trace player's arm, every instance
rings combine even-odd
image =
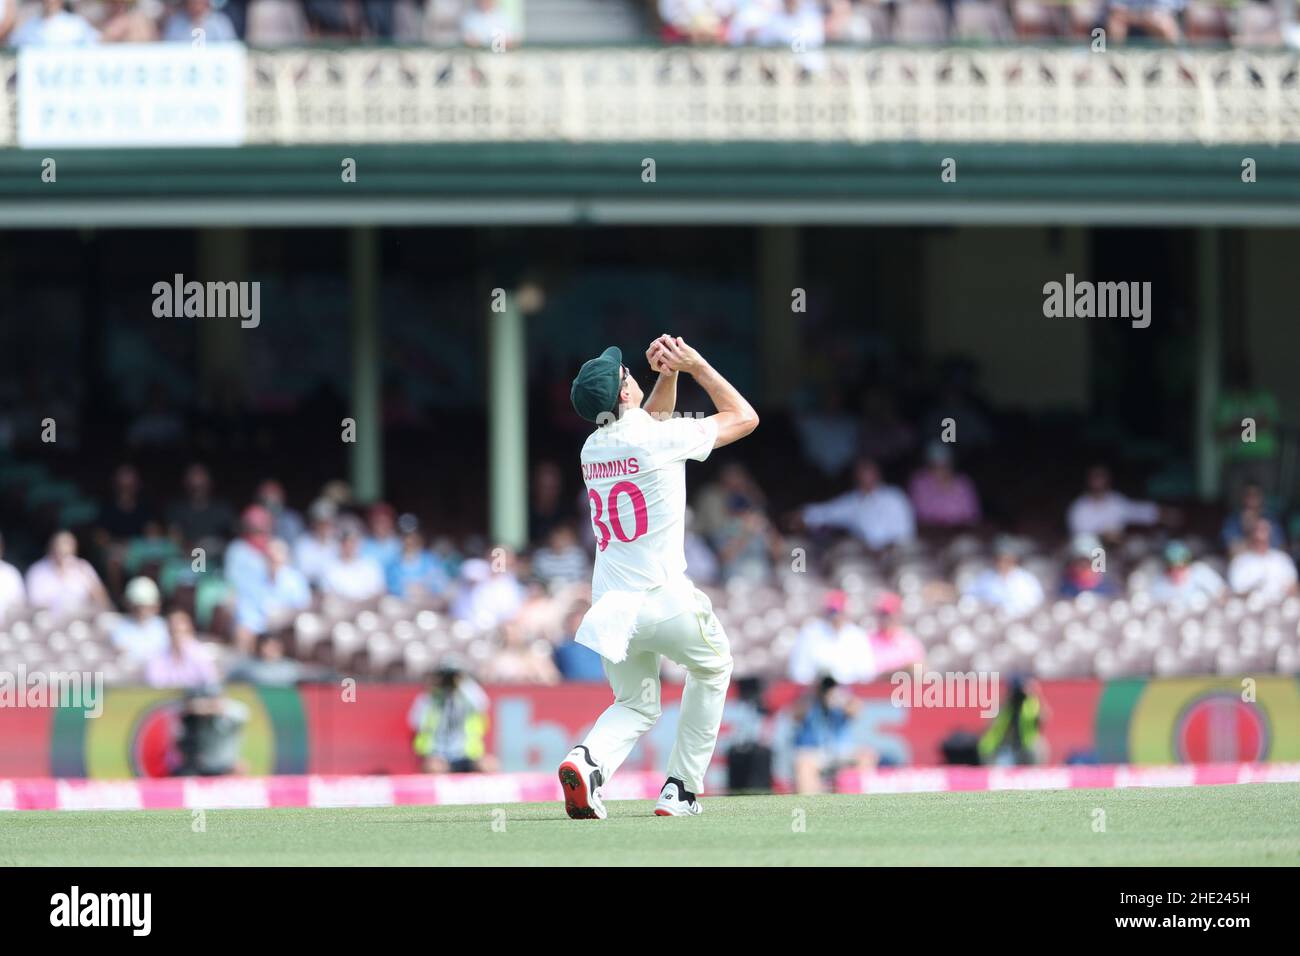
[[[658,372],[658,377],[642,407],[647,413],[660,417],[669,417],[676,408],[678,371],[664,365],[664,342],[671,339],[666,335],[661,335],[647,348],[646,357],[652,370]]]
[[[750,403],[694,349],[680,337],[663,342],[665,358],[662,363],[677,371],[691,374],[713,402],[718,412],[709,417],[717,426],[716,448],[730,444],[752,433],[759,423],[758,415]]]

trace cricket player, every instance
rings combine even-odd
[[[585,442],[580,458],[597,546],[593,575],[593,603],[577,632],[576,641],[599,652],[615,697],[582,743],[570,751],[558,770],[569,817],[577,819],[606,818],[601,790],[660,715],[660,655],[679,663],[687,672],[675,745],[668,761],[666,780],[654,810],[660,816],[695,815],[701,811],[697,798],[716,743],[732,667],[728,641],[707,597],[687,579],[683,544],[686,500],[685,461],[704,461],[712,450],[750,434],[759,422],[754,409],[698,352],[678,337],[662,335],[651,344],[645,356],[658,377],[648,399],[613,346],[582,366],[572,385],[571,402],[580,416],[598,426]],[[718,410],[708,417],[673,417],[679,373],[693,376]]]

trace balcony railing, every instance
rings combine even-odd
[[[834,48],[803,56],[785,51],[671,48],[601,49],[523,49],[497,54],[460,49],[394,48],[253,50],[247,55],[246,140],[249,144],[375,143],[683,141],[935,142],[1300,143],[1300,54],[1294,51],[1207,50],[1128,48],[1093,54],[1084,48]],[[0,52],[0,146],[16,146],[16,57]]]

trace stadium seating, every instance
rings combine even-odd
[[[822,11],[827,28],[827,43],[860,42],[932,45],[953,42],[985,44],[1087,38],[1105,19],[1105,5],[1098,0],[902,0],[860,0],[835,15],[825,1],[805,0]],[[675,40],[691,35],[701,42],[722,42],[737,5],[730,0],[707,4],[677,5],[650,0],[528,0],[519,7],[517,30],[526,42],[546,44],[638,43],[659,31]],[[462,23],[474,5],[468,0],[391,0],[391,15],[381,21],[384,35],[376,36],[360,2],[340,2],[329,23],[314,23],[303,0],[249,0],[244,17],[233,18],[243,40],[257,47],[297,45],[314,41],[366,43],[375,41],[452,46],[462,43]],[[1233,44],[1244,47],[1278,46],[1285,41],[1279,7],[1268,0],[1191,0],[1179,10],[1182,41],[1195,44]],[[98,0],[77,0],[72,7],[96,25],[102,25],[110,8]],[[17,24],[39,14],[40,4],[34,0],[22,0]],[[143,5],[146,14],[162,19],[165,9],[159,1]],[[701,19],[718,24],[716,32],[698,30]],[[663,17],[695,18],[693,22],[665,23]],[[745,16],[760,18],[761,10],[748,9]]]
[[[926,647],[926,668],[945,671],[988,670],[1060,678],[1295,672],[1300,669],[1300,597],[1271,601],[1234,597],[1216,605],[1204,600],[1181,606],[1158,606],[1147,592],[1159,565],[1155,539],[1138,536],[1129,541],[1124,554],[1127,597],[1108,600],[1087,593],[1071,600],[1050,600],[1030,615],[1015,620],[966,596],[933,598],[934,589],[960,588],[991,563],[987,548],[974,537],[960,537],[940,548],[923,546],[884,561],[851,544],[840,544],[826,559],[836,567],[830,576],[785,572],[773,584],[756,587],[740,581],[707,590],[731,640],[737,674],[781,678],[801,624],[818,614],[827,590],[838,587],[848,594],[850,615],[868,621],[874,596],[887,589],[903,595],[903,623]],[[356,604],[325,595],[288,625],[291,655],[352,675],[376,679],[420,679],[450,654],[482,669],[496,650],[497,634],[452,618],[442,600],[409,601],[392,595]],[[104,611],[64,619],[42,610],[24,612],[0,628],[0,670],[102,670],[110,683],[139,681],[140,670],[119,657],[108,638],[118,614]],[[1023,563],[1053,594],[1063,566],[1061,557],[1033,547]],[[210,609],[199,613],[211,630],[225,627]],[[538,653],[550,654],[550,638],[537,636]],[[681,679],[681,670],[666,662],[666,677]],[[1202,560],[1222,571],[1222,560],[1208,554]],[[581,599],[579,586],[558,601]],[[222,642],[215,643],[222,659],[232,654]],[[216,579],[206,588],[223,589]]]

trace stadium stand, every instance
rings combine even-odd
[[[383,680],[424,677],[451,655],[490,675],[502,654],[513,658],[509,673],[552,682],[561,674],[549,664],[589,595],[589,542],[553,528],[579,530],[578,503],[564,484],[537,480],[533,545],[518,557],[473,535],[454,541],[439,531],[436,513],[422,523],[382,507],[354,508],[343,482],[330,482],[302,516],[285,502],[277,482],[260,482],[238,538],[210,534],[234,516],[218,493],[226,481],[205,482],[189,467],[186,495],[165,512],[140,502],[137,536],[114,539],[110,528],[131,528],[132,481],[119,470],[114,493],[99,504],[80,484],[12,455],[0,465],[6,527],[76,529],[99,570],[71,556],[37,596],[32,561],[26,569],[27,590],[6,588],[0,639],[0,668],[101,669],[110,683],[147,681],[150,655],[169,653],[162,641],[144,652],[121,637],[124,622],[146,622],[174,610],[197,622],[224,674],[282,656],[305,670],[274,669],[277,681],[329,670]],[[1234,516],[1221,543],[1204,520],[1205,535],[1152,526],[1129,530],[1105,543],[1088,535],[1064,541],[1062,533],[1005,535],[989,521],[907,535],[877,550],[851,535],[806,530],[796,518],[768,520],[759,480],[733,468],[695,490],[689,559],[731,636],[738,675],[784,677],[802,627],[819,616],[829,594],[843,592],[846,617],[872,631],[881,595],[900,595],[898,623],[924,645],[926,665],[943,670],[992,669],[1058,678],[1294,671],[1300,668],[1300,609],[1292,557],[1278,548],[1261,504],[1248,505],[1243,519],[1258,531],[1258,555]],[[131,591],[140,580],[156,582],[159,598],[140,615]],[[1014,600],[997,576],[1007,571],[1034,579]],[[345,560],[346,592],[332,583],[331,568]],[[275,535],[289,539],[290,548],[272,561]],[[356,556],[340,555],[340,537],[357,541]],[[285,578],[272,565],[302,580],[296,600]],[[151,472],[140,485],[163,487]],[[1132,517],[1142,519],[1141,503],[1130,503]],[[196,567],[193,546],[207,549]]]
[[[187,41],[194,26],[206,24],[210,41],[234,36],[255,46],[272,47],[311,43],[387,43],[488,46],[495,35],[508,47],[519,43],[580,45],[638,43],[655,36],[672,43],[785,45],[796,37],[803,45],[881,43],[932,45],[953,42],[984,44],[1092,39],[1095,28],[1105,29],[1108,42],[1184,43],[1271,47],[1295,40],[1295,6],[1261,0],[1117,0],[1109,5],[1098,0],[716,0],[266,0],[140,0],[129,4],[108,0],[73,0],[65,13],[60,0],[51,0],[49,11],[43,11],[42,0],[4,0],[18,7],[6,38],[6,17],[0,12],[0,43],[146,42],[157,39]]]

